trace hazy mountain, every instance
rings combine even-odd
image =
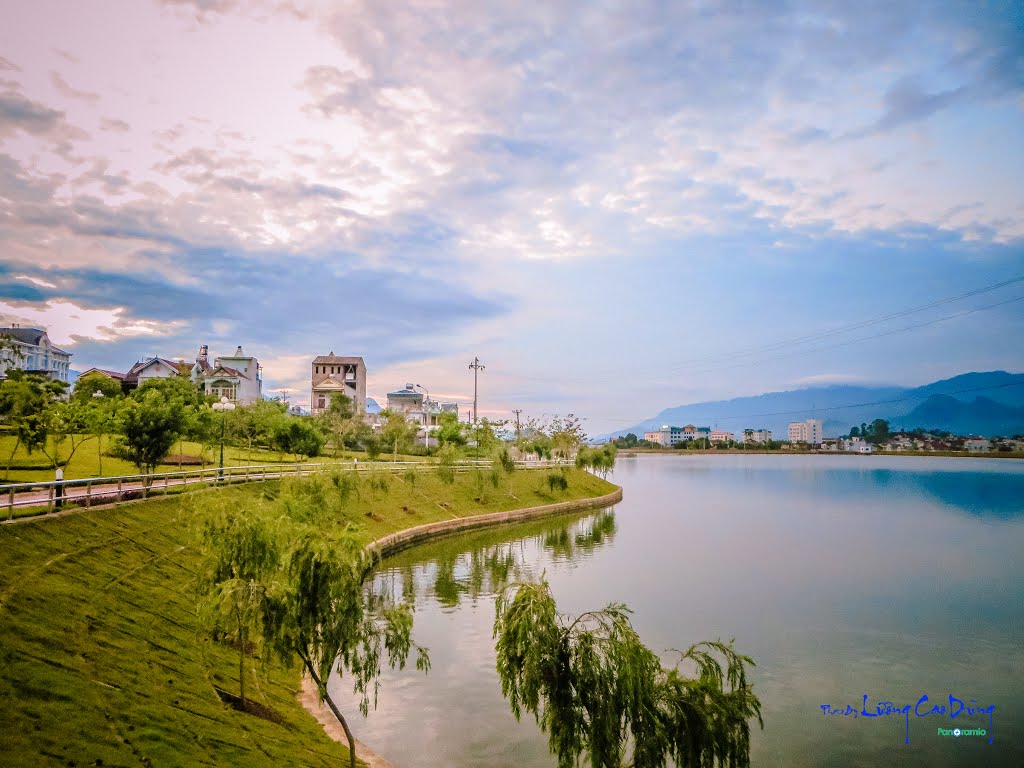
[[[1020,433],[1022,428],[1010,429],[1019,421],[1019,413],[1024,407],[1024,375],[997,371],[969,373],[917,387],[834,385],[683,405],[665,409],[656,415],[606,436],[613,437],[631,432],[638,435],[666,424],[681,426],[691,423],[741,433],[744,428],[766,428],[784,440],[789,422],[813,417],[822,419],[824,434],[833,436],[847,433],[850,427],[879,418],[889,419],[892,429],[920,427],[987,435]]]

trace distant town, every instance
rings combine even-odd
[[[789,422],[786,440],[775,440],[770,430],[762,428],[748,428],[737,434],[704,426],[687,425],[683,426],[664,425],[658,430],[644,432],[642,439],[631,433],[612,441],[621,448],[678,449],[714,448],[719,449],[804,450],[869,454],[876,452],[918,452],[1017,453],[1024,452],[1024,435],[988,438],[984,437],[955,435],[945,431],[920,428],[909,431],[890,432],[888,423],[880,418],[850,430],[850,434],[842,437],[823,437],[821,420],[812,418],[801,421]]]

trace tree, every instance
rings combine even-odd
[[[397,456],[399,452],[407,450],[412,444],[418,431],[418,425],[409,422],[401,411],[394,411],[385,409],[379,413],[385,420],[383,425],[379,432],[380,439],[384,447],[392,451],[394,460],[397,461]]]
[[[166,456],[184,429],[186,421],[184,403],[170,387],[150,386],[150,381],[132,393],[131,397],[125,399],[120,416],[120,430],[124,443],[124,456],[142,472],[151,474]]]
[[[465,446],[468,440],[467,435],[467,428],[469,425],[459,421],[457,414],[451,413],[441,413],[438,418],[440,426],[436,434],[439,446],[452,446],[457,449]]]
[[[200,592],[206,596],[206,607],[215,624],[226,619],[232,626],[232,632],[227,634],[238,644],[240,698],[243,710],[246,705],[244,660],[251,639],[261,637],[262,619],[268,607],[267,602],[273,575],[279,567],[280,557],[277,532],[261,517],[234,510],[207,521],[203,531],[203,542],[209,554],[205,572],[200,583]]]
[[[592,470],[595,474],[599,474],[602,478],[606,478],[609,472],[614,469],[617,452],[616,444],[612,443],[607,443],[599,448],[590,448],[586,446],[581,447],[577,453],[576,460],[576,467]]]
[[[353,675],[355,691],[361,695],[360,709],[364,715],[368,712],[371,685],[375,701],[384,650],[392,667],[403,668],[411,649],[412,611],[407,605],[373,607],[366,604],[363,581],[369,570],[369,555],[351,535],[328,541],[320,531],[309,530],[298,538],[288,558],[283,589],[268,598],[264,618],[264,631],[271,646],[286,664],[297,657],[315,685],[320,702],[326,702],[344,729],[349,747],[351,768],[356,766],[355,740],[346,719],[328,693],[327,680],[333,669]],[[426,649],[417,646],[417,669],[425,671],[430,667]]]
[[[70,399],[66,402],[56,401],[49,403],[43,414],[46,421],[47,439],[42,446],[42,451],[50,461],[54,468],[69,463],[80,446],[89,440],[96,439],[96,435],[90,433],[88,404]],[[70,442],[70,450],[66,458],[62,459],[61,452],[67,442]]]
[[[355,411],[353,400],[348,396],[339,393],[331,396],[328,407],[317,418],[335,455],[339,453],[343,448],[352,447],[364,436],[367,426],[363,420]]]
[[[645,647],[628,619],[629,609],[615,602],[603,610],[585,613],[575,618],[560,615],[546,581],[535,584],[509,584],[498,595],[494,627],[497,655],[497,668],[503,692],[518,720],[524,710],[533,714],[542,730],[549,734],[549,750],[557,757],[559,768],[576,768],[583,757],[595,768],[616,768],[627,765],[661,768],[671,759],[679,768],[699,768],[716,765],[749,766],[749,719],[756,717],[761,727],[760,703],[746,679],[746,666],[754,661],[733,651],[732,643],[702,642],[681,653],[676,668],[663,668],[658,656]],[[689,678],[678,669],[683,662],[697,666],[697,678]],[[724,658],[725,671],[717,659]]]
[[[227,429],[232,439],[246,444],[251,460],[251,453],[254,443],[271,446],[277,426],[286,418],[287,405],[283,402],[261,399],[247,405],[241,406],[226,414],[227,420]]]
[[[308,458],[320,455],[324,444],[324,436],[310,419],[298,416],[286,416],[278,419],[275,426],[274,443],[279,451],[294,454],[300,458]]]
[[[49,433],[49,422],[47,410],[62,394],[66,386],[63,382],[54,381],[37,374],[30,374],[18,369],[10,369],[0,385],[0,419],[13,428],[16,438],[14,446],[8,457],[7,466],[8,473],[18,446],[24,446],[29,453],[44,447]]]
[[[120,382],[108,376],[98,372],[91,372],[79,378],[72,389],[71,399],[84,404],[94,399],[98,400],[102,398],[95,397],[95,392],[100,392],[103,398],[120,399],[123,395]]]
[[[888,440],[890,431],[889,425],[887,421],[878,417],[869,425],[870,435],[870,441],[876,444],[884,443]]]
[[[582,421],[570,412],[565,418],[555,418],[551,424],[549,433],[554,454],[562,458],[571,458],[579,447],[586,439],[586,434],[582,427]]]

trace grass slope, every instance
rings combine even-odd
[[[62,518],[0,527],[0,728],[0,761],[6,766],[338,766],[346,754],[296,702],[300,673],[252,658],[264,674],[247,676],[250,697],[273,712],[277,722],[239,712],[221,701],[217,689],[238,693],[237,650],[210,640],[196,618],[193,584],[201,556],[190,503],[208,494],[243,505],[256,503],[281,488],[276,480],[127,505],[114,509],[81,511]],[[500,490],[465,474],[449,487],[431,473],[415,480],[391,477],[386,490],[365,488],[345,504],[337,523],[353,522],[367,542],[387,533],[430,521],[602,495],[614,487],[586,473],[571,470],[569,491],[548,493],[544,471],[516,471]],[[331,493],[330,479],[322,479],[310,493]]]

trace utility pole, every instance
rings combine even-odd
[[[475,356],[473,363],[469,364],[468,368],[474,370],[474,389],[473,412],[473,424],[476,425],[477,419],[477,399],[478,375],[479,371],[484,370],[485,366],[480,363],[478,357]]]
[[[518,440],[520,437],[520,414],[522,413],[522,409],[514,409],[513,412],[516,417],[516,439]]]

